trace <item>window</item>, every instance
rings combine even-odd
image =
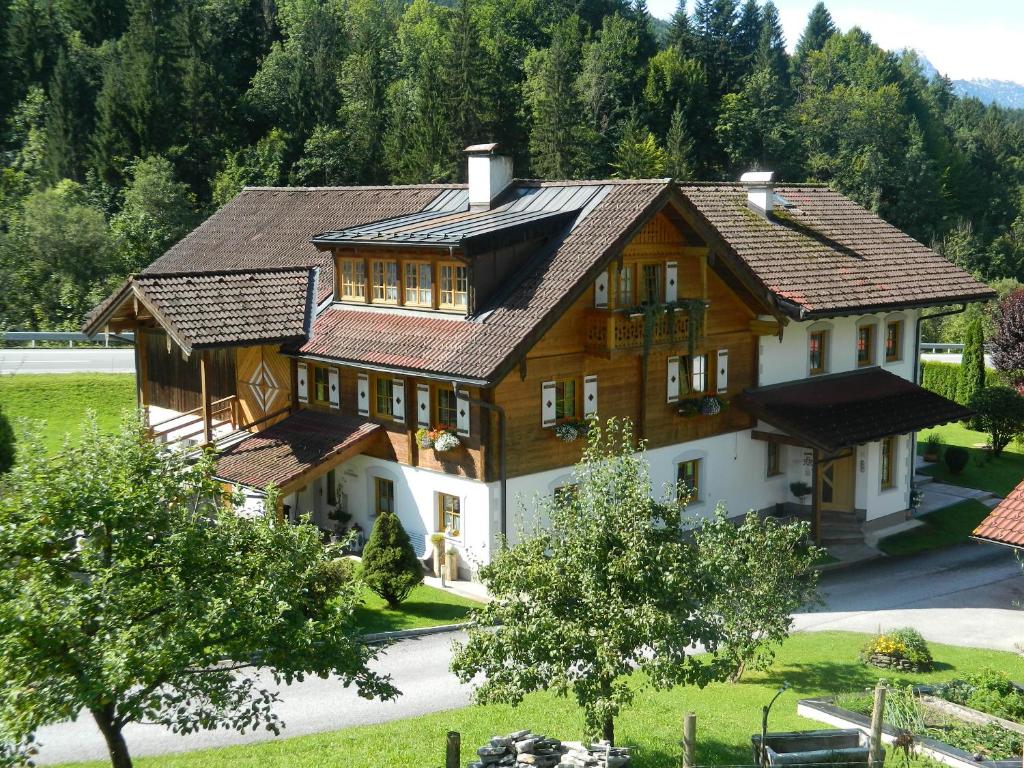
[[[405,280],[404,289],[404,304],[408,306],[433,307],[433,286],[432,267],[428,262],[404,262],[404,276]]]
[[[467,269],[464,265],[450,264],[441,264],[440,269],[440,297],[439,306],[443,308],[466,310],[468,306],[468,276]]]
[[[881,452],[880,475],[880,486],[882,490],[887,490],[895,487],[895,473],[894,468],[896,461],[896,437],[887,437],[882,440],[880,444]]]
[[[642,281],[640,287],[642,304],[660,304],[663,300],[663,265],[659,264],[644,264],[642,267]]]
[[[443,426],[455,429],[457,425],[457,411],[458,407],[456,393],[449,387],[438,386],[436,390],[436,426]]]
[[[385,377],[377,377],[375,380],[375,415],[378,417],[384,417],[393,418],[394,413],[393,398],[393,383],[392,379]]]
[[[573,379],[555,381],[555,388],[556,395],[555,406],[555,416],[557,420],[565,420],[574,419],[578,417],[577,400],[577,382]]]
[[[327,494],[327,503],[332,506],[337,506],[338,502],[338,491],[335,468],[328,471],[326,476]]]
[[[381,514],[394,512],[394,482],[386,478],[376,477],[374,481],[375,483],[375,513],[379,515]]]
[[[699,394],[705,392],[707,388],[707,355],[695,355],[690,358],[691,364],[691,374],[690,378],[691,384],[691,392]]]
[[[438,528],[452,536],[459,536],[461,531],[461,506],[459,498],[450,494],[438,493]]]
[[[314,402],[327,405],[330,401],[330,388],[328,371],[325,367],[314,366],[314,383],[313,398]]]
[[[767,458],[766,473],[767,477],[773,477],[782,474],[781,463],[781,446],[778,442],[772,441],[766,442],[767,450]]]
[[[857,331],[857,365],[861,367],[872,366],[875,362],[874,354],[875,340],[875,326],[872,324],[858,326]]]
[[[693,459],[678,463],[677,472],[677,482],[681,499],[688,497],[690,502],[695,502],[700,500],[700,474],[702,459]]]
[[[810,333],[809,338],[809,367],[811,376],[825,373],[827,366],[827,354],[828,332],[823,330]]]
[[[341,299],[347,299],[365,301],[366,295],[366,281],[365,264],[362,259],[341,259]]]
[[[886,325],[885,348],[885,360],[888,362],[895,362],[902,359],[902,320],[889,321]]]
[[[398,271],[397,262],[391,261],[372,261],[372,298],[374,302],[389,303],[398,303]]]
[[[623,265],[618,272],[616,302],[616,306],[620,308],[633,306],[635,302],[634,295],[634,281],[633,277],[634,269],[632,265]]]

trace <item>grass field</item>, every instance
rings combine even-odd
[[[358,622],[363,631],[368,634],[381,632],[425,627],[462,622],[471,608],[480,604],[474,601],[437,588],[422,585],[414,589],[406,601],[396,610],[389,609],[385,601],[367,589],[364,595],[364,604],[355,612]]]
[[[878,545],[881,550],[887,554],[895,556],[912,554],[923,551],[948,546],[966,541],[977,526],[992,510],[977,500],[969,499],[921,517],[924,526],[900,533],[881,540]]]
[[[988,439],[985,433],[970,430],[957,423],[952,423],[918,433],[918,454],[923,452],[923,436],[933,432],[940,435],[945,447],[955,445],[967,448],[970,454],[969,463],[959,475],[951,474],[942,460],[920,471],[942,482],[986,490],[999,496],[1005,496],[1024,479],[1024,453],[1020,447],[1013,443],[1008,446],[1000,457],[992,457],[989,451],[982,447]]]
[[[798,698],[842,691],[865,690],[883,676],[893,682],[929,683],[987,667],[1003,668],[1013,679],[1024,679],[1024,659],[1009,653],[931,645],[938,667],[934,673],[896,676],[861,664],[856,656],[868,636],[849,633],[799,633],[783,646],[772,669],[764,673],[750,673],[738,684],[716,683],[702,690],[690,686],[664,691],[644,690],[617,720],[617,743],[636,746],[635,768],[676,768],[679,764],[682,715],[689,710],[697,714],[697,761],[699,765],[750,764],[750,735],[760,731],[761,707],[769,701],[784,680],[793,688],[781,696],[772,711],[769,730],[778,731],[827,727],[795,715]],[[139,768],[435,768],[443,764],[445,734],[449,729],[462,733],[462,764],[475,757],[475,749],[493,735],[527,727],[565,740],[580,736],[584,723],[574,703],[547,693],[529,695],[517,710],[506,706],[475,706],[381,724],[244,746],[135,760]],[[641,680],[638,675],[632,682],[639,688]]]
[[[42,432],[45,448],[54,453],[62,446],[65,435],[79,433],[87,412],[94,412],[100,427],[105,430],[114,430],[124,413],[135,406],[135,380],[133,374],[20,374],[0,376],[0,406],[18,431],[17,420],[25,418],[45,423]]]

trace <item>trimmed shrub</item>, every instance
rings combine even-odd
[[[974,319],[968,327],[965,337],[958,384],[956,402],[967,405],[971,402],[975,395],[986,387],[986,372],[984,360],[984,335],[981,319]]]
[[[372,591],[386,601],[391,608],[397,608],[423,579],[423,569],[413,549],[408,536],[396,514],[387,511],[377,517],[362,555],[362,579]]]
[[[976,412],[973,421],[977,429],[988,432],[993,456],[999,456],[1007,444],[1018,434],[1024,432],[1024,398],[1013,389],[1003,386],[983,388],[976,392],[970,402],[969,407]]]
[[[934,361],[921,361],[921,386],[953,401],[960,402],[957,398],[957,388],[960,377],[961,365],[957,363],[950,363]],[[1000,385],[1000,380],[997,370],[985,369],[985,387]]]
[[[959,474],[967,465],[970,455],[968,450],[960,446],[950,446],[945,449],[943,459],[950,472],[955,475]]]

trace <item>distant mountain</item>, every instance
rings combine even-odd
[[[987,104],[996,104],[1003,107],[1015,109],[1024,109],[1024,84],[1009,81],[992,79],[973,79],[971,80],[953,80],[954,91],[960,96],[976,98]],[[924,73],[927,78],[932,79],[938,76],[939,72],[921,51],[914,51],[919,59]]]

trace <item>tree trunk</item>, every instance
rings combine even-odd
[[[122,734],[122,726],[116,722],[114,705],[107,705],[99,709],[90,710],[106,742],[111,762],[112,768],[132,768],[132,761],[125,741]]]
[[[615,741],[614,736],[614,718],[610,715],[605,718],[602,728],[602,738],[607,741],[610,745],[614,745]]]

